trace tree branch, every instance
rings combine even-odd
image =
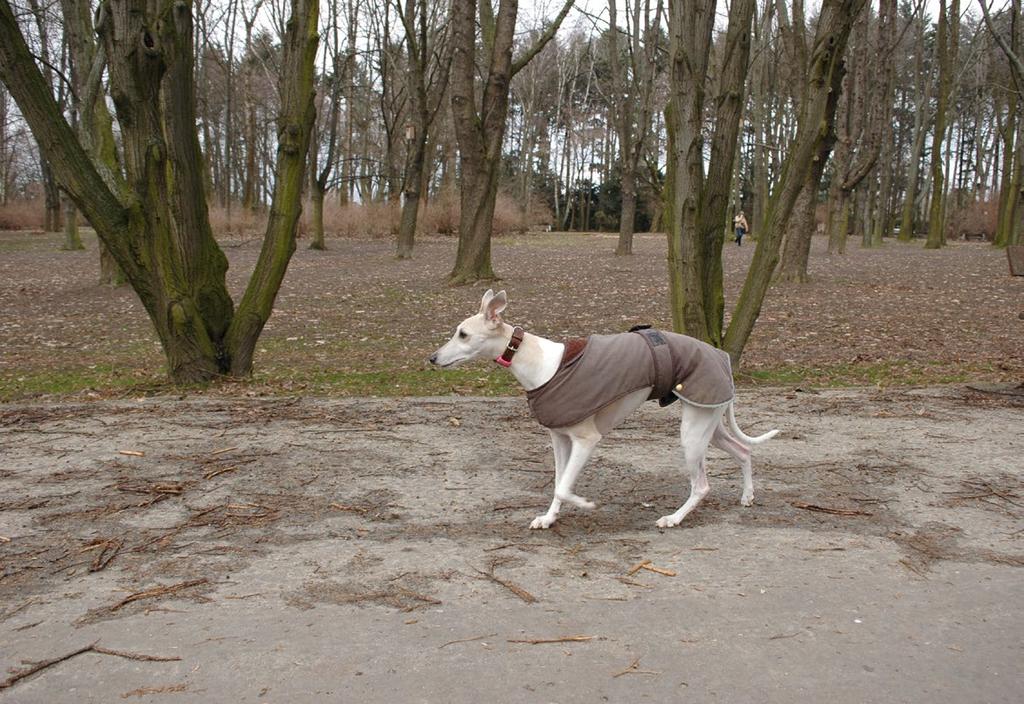
[[[514,61],[512,67],[511,75],[514,76],[526,66],[546,45],[554,36],[557,32],[562,22],[574,4],[574,0],[566,0],[565,4],[555,20],[548,27],[542,35],[519,59]]]
[[[1024,62],[1019,55],[1017,55],[996,30],[992,22],[986,0],[979,0],[986,26],[995,39],[1000,48],[1006,56],[1010,64],[1012,76],[1017,87],[1018,93],[1024,94]]]

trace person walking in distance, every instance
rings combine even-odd
[[[748,230],[748,223],[742,210],[740,210],[734,218],[735,240],[738,246],[742,246],[742,239]]]

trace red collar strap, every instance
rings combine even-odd
[[[496,358],[495,362],[504,367],[509,367],[524,338],[524,330],[518,326],[514,326],[511,338],[502,355]]]

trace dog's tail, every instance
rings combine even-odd
[[[763,443],[777,435],[780,430],[774,429],[756,437],[747,436],[739,427],[736,421],[734,411],[735,401],[729,403],[728,412],[730,427],[733,434],[747,445],[755,445]]]

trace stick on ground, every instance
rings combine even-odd
[[[583,635],[577,635],[546,639],[508,639],[507,642],[512,643],[540,644],[571,642],[583,642],[592,640],[595,636]]]
[[[812,511],[844,516],[872,516],[873,513],[854,509],[847,509],[823,506],[801,502],[796,502],[791,502],[791,505],[797,508]]]
[[[497,633],[492,633],[471,638],[461,639],[450,641],[438,646],[438,650],[454,644],[478,641],[487,638],[493,637],[497,635]]]
[[[0,690],[8,688],[21,681],[45,669],[85,653],[91,652],[119,657],[139,661],[154,661],[158,662],[181,661],[179,656],[157,656],[113,650],[98,646],[98,641],[61,656],[32,663],[29,667],[15,672],[8,678],[0,683]]]
[[[524,589],[513,583],[495,576],[492,572],[487,572],[477,569],[476,571],[484,577],[506,588],[526,603],[535,603],[538,601],[536,597]]]
[[[154,587],[154,588],[131,594],[109,608],[109,611],[115,611],[133,602],[145,599],[158,597],[176,593],[189,588],[208,583],[207,578],[202,578],[171,585]]]

